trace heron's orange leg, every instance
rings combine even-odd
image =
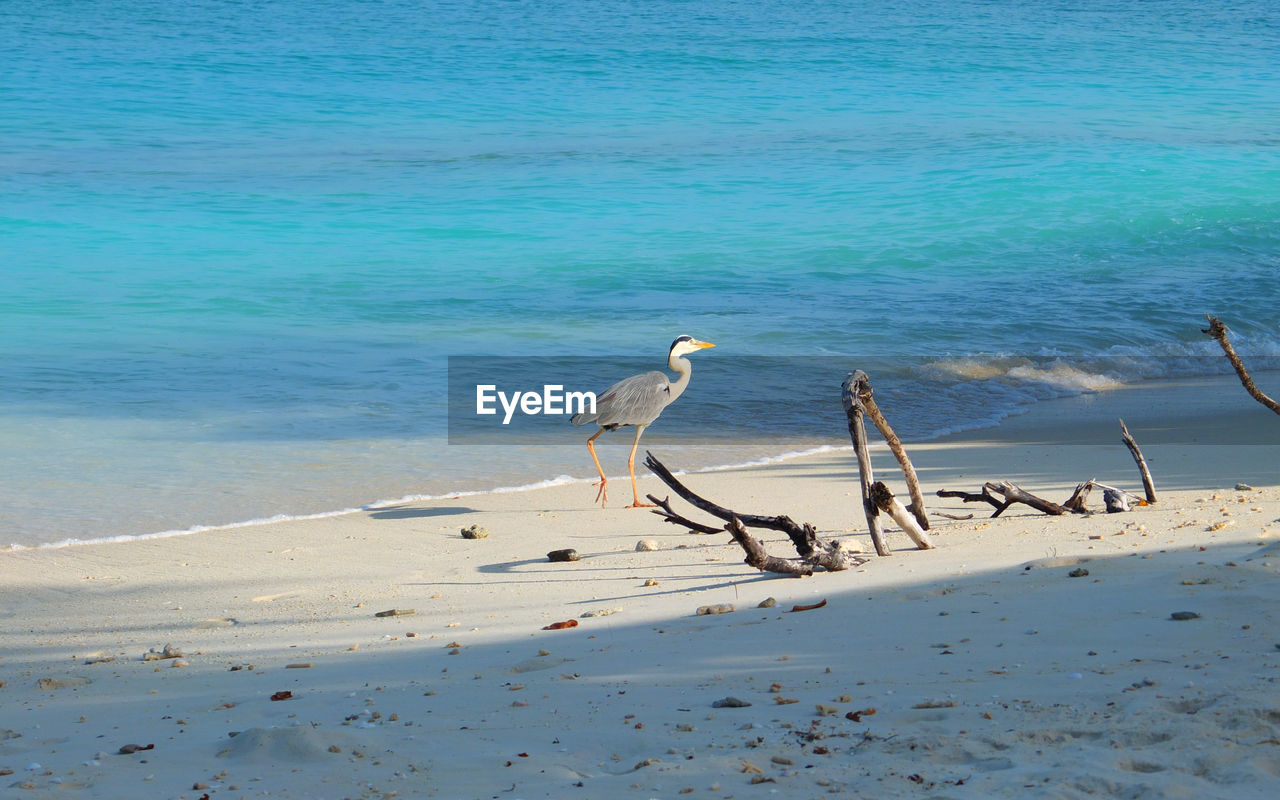
[[[602,427],[598,432],[590,437],[587,441],[588,448],[600,476],[600,480],[592,485],[599,488],[595,502],[601,502],[602,508],[607,500],[607,478],[605,475],[595,451],[594,445],[594,441],[605,431]]]
[[[634,460],[641,434],[645,426],[641,425],[636,427],[636,433],[635,437],[628,461],[628,465],[633,491],[634,502],[626,508],[648,508],[657,507],[652,504],[642,503],[639,498],[634,467]]]

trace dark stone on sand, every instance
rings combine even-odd
[[[489,537],[489,531],[485,527],[478,525],[472,525],[459,530],[463,539],[476,540]]]
[[[1195,612],[1187,611],[1180,611],[1174,612],[1170,615],[1171,620],[1182,621],[1198,619],[1201,615]]]
[[[569,548],[567,549],[555,550],[548,553],[547,557],[550,562],[568,562],[581,560],[576,550]]]
[[[712,703],[712,708],[731,708],[748,707],[752,705],[751,703],[732,696],[727,697],[717,700]]]
[[[1068,577],[1076,578],[1077,577],[1084,577],[1090,574],[1088,570],[1083,568],[1078,568],[1068,573]]]

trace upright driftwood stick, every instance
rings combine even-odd
[[[1156,503],[1155,490],[1150,472],[1143,456],[1136,442],[1130,434],[1123,420],[1119,420],[1122,431],[1122,440],[1131,453],[1140,471],[1147,503],[1152,504]]]
[[[889,514],[920,549],[931,549],[933,546],[929,538],[914,516],[897,499],[883,482],[875,482],[871,488],[872,499],[880,510]]]
[[[874,481],[863,418],[863,407],[854,387],[858,376],[866,376],[860,371],[850,375],[843,385],[842,400],[848,420],[848,428],[858,461],[862,500],[871,538],[878,556],[887,556],[891,554],[884,541],[879,518],[879,511],[871,497],[871,487]]]
[[[921,529],[926,530],[930,527],[916,472],[900,440],[887,421],[874,399],[873,390],[865,373],[860,371],[848,374],[846,385],[852,382],[860,404],[886,441],[902,469],[912,502],[911,510],[918,522]]]
[[[1280,415],[1280,404],[1262,392],[1257,388],[1238,355],[1228,340],[1226,326],[1216,317],[1206,314],[1210,327],[1201,331],[1212,336],[1217,340],[1236,372],[1247,392],[1256,400],[1276,413]]]

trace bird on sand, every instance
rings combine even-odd
[[[570,418],[573,425],[593,423],[601,428],[586,441],[601,480],[593,485],[599,487],[596,499],[603,507],[607,499],[607,479],[595,451],[594,442],[605,431],[627,426],[635,426],[635,435],[628,462],[634,502],[626,508],[653,507],[652,504],[642,503],[639,498],[634,468],[635,453],[642,433],[661,413],[666,407],[677,399],[688,387],[692,371],[691,363],[682,356],[716,345],[683,334],[674,340],[669,351],[668,367],[680,374],[673,383],[662,371],[651,371],[627,378],[614,384],[597,397],[594,412],[585,411]]]

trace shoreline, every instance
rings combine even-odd
[[[1235,422],[1222,423],[1223,414],[1242,414],[1264,429],[1269,413],[1255,403],[1252,409],[1233,393],[1244,393],[1234,373],[1221,375],[1143,380],[1097,391],[1040,400],[1020,412],[1007,415],[995,424],[980,424],[921,440],[903,441],[908,448],[938,444],[985,442],[1010,442],[1067,445],[1115,443],[1115,418],[1127,415],[1140,444],[1151,444],[1145,436],[1155,435],[1155,441],[1177,440],[1184,444],[1267,445],[1280,444],[1280,431],[1258,437],[1241,431],[1248,430]],[[74,538],[35,544],[10,543],[0,548],[0,553],[122,543],[132,541],[188,536],[241,528],[254,528],[286,522],[318,520],[370,512],[407,503],[428,503],[468,497],[536,491],[557,486],[592,483],[596,478],[563,474],[519,484],[439,493],[414,493],[391,499],[380,499],[360,506],[297,514],[284,513],[239,521],[136,534],[122,534],[86,539]],[[777,444],[783,452],[747,457],[740,461],[678,470],[678,474],[701,474],[761,467],[833,452],[851,452],[851,444],[808,443]],[[1161,394],[1170,389],[1179,397],[1196,397],[1192,408],[1180,408]],[[883,451],[886,447],[878,433],[871,433],[871,451]],[[602,452],[625,452],[628,448],[615,442],[600,445]],[[770,450],[769,445],[755,444],[731,449]],[[627,481],[626,474],[610,475],[610,481]],[[1180,432],[1179,424],[1194,423]],[[886,408],[891,424],[893,410]]]
[[[91,547],[5,551],[0,588],[11,601],[0,613],[1,783],[32,797],[443,797],[523,796],[710,797],[843,792],[859,797],[1020,797],[1034,784],[1050,796],[1268,797],[1278,774],[1280,644],[1280,448],[1140,442],[1152,467],[1160,502],[1127,514],[1047,517],[1020,506],[995,519],[971,505],[931,498],[937,488],[975,489],[985,480],[1007,479],[1057,501],[1089,476],[1134,489],[1137,469],[1118,438],[1114,444],[1065,447],[992,441],[909,444],[931,511],[975,515],[966,521],[934,517],[934,550],[918,551],[890,525],[891,557],[871,558],[851,454],[834,450],[763,466],[690,474],[691,488],[729,507],[803,520],[871,559],[852,570],[797,579],[758,573],[726,536],[692,536],[643,511],[592,507],[593,490],[583,484],[388,506],[349,515]],[[889,453],[873,453],[878,476],[900,491]],[[774,555],[791,555],[785,537],[758,531]],[[549,563],[547,551],[576,548],[578,562]],[[458,532],[474,523],[492,535],[472,542]],[[701,616],[698,607],[732,603],[733,613]],[[1220,397],[1244,417],[1250,398]],[[824,600],[826,606],[799,614],[788,609]],[[728,696],[751,705],[715,707]],[[645,476],[642,492],[662,487]]]

